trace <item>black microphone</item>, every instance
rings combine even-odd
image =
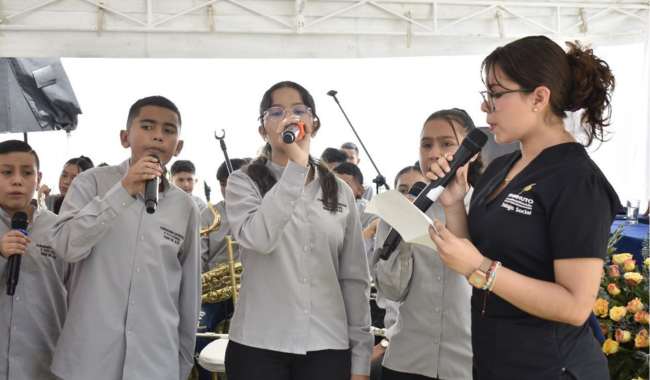
[[[152,214],[156,212],[158,202],[158,198],[159,182],[161,180],[157,177],[146,181],[145,186],[144,198],[145,200],[145,205],[147,213]],[[156,155],[151,155],[160,163],[160,160]]]
[[[437,199],[454,177],[458,169],[463,166],[475,155],[480,151],[487,141],[487,136],[478,129],[473,129],[465,138],[453,157],[450,163],[450,171],[444,176],[432,182],[422,190],[413,203],[419,210],[425,212]],[[381,259],[385,260],[389,258],[392,253],[397,247],[402,238],[395,229],[391,229],[379,253]]]
[[[8,269],[7,286],[7,295],[13,296],[19,279],[19,277],[22,255],[18,254],[9,256],[7,265]],[[27,236],[28,217],[26,213],[18,211],[14,214],[11,220],[11,230],[17,230]]]
[[[282,133],[282,139],[284,143],[289,144],[290,144],[296,141],[296,139],[300,136],[301,132],[301,131],[300,127],[295,123],[293,123],[288,125]]]
[[[408,192],[408,195],[410,195],[414,197],[417,197],[427,186],[426,182],[416,181],[411,187]]]
[[[327,92],[327,95],[334,97],[336,96],[338,92],[335,90],[331,90]]]

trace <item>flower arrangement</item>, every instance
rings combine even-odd
[[[649,321],[650,323],[648,277],[650,262],[648,255],[648,240],[645,241],[642,253],[643,263],[638,263],[631,253],[616,253],[614,246],[620,239],[622,228],[618,228],[610,238],[608,244],[608,257],[606,261],[599,296],[594,304],[593,311],[598,318],[601,329],[606,339],[602,346],[603,351],[607,357],[612,380],[648,379],[649,373]]]

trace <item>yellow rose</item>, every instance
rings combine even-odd
[[[625,272],[631,272],[635,270],[636,268],[636,264],[634,259],[626,259],[623,264],[623,268]]]
[[[637,323],[648,324],[650,323],[650,314],[646,311],[639,311],[634,314],[634,319]]]
[[[628,302],[628,303],[626,307],[628,311],[632,314],[636,313],[643,310],[645,305],[641,302],[639,298],[638,297]]]
[[[625,330],[617,329],[615,333],[615,338],[617,342],[622,343],[626,343],[630,341],[631,339],[631,335],[630,331]]]
[[[645,348],[649,347],[648,332],[649,331],[645,329],[641,329],[635,338],[635,347],[638,348]]]
[[[621,275],[619,266],[614,264],[615,265],[609,265],[607,268],[607,273],[609,277],[614,278],[619,278],[620,276]]]
[[[593,309],[593,311],[595,315],[602,318],[607,317],[609,309],[608,301],[604,299],[600,298],[598,298],[595,303]]]
[[[644,265],[647,267],[645,268],[650,268],[650,257],[646,258],[644,261]]]
[[[616,307],[612,307],[609,312],[610,319],[617,322],[621,320],[627,313],[626,307],[618,306]]]
[[[624,274],[624,278],[626,282],[627,283],[632,286],[638,285],[639,284],[643,281],[643,277],[640,273],[636,272],[628,272]]]
[[[617,353],[619,349],[619,344],[617,341],[610,339],[606,339],[604,343],[603,342],[602,351],[607,355],[609,355]]]
[[[612,283],[611,283],[607,285],[607,290],[608,292],[611,296],[615,296],[621,293],[621,291],[616,284]]]
[[[612,260],[615,264],[622,265],[626,260],[634,258],[633,257],[633,255],[629,253],[619,253],[621,254],[616,254],[612,256]]]

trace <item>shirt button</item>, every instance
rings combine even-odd
[[[141,241],[144,241],[145,240],[144,236],[141,236]]]
[[[305,277],[303,277],[302,280],[303,283],[307,283],[307,278]]]
[[[436,307],[435,310],[435,312],[440,312],[440,308],[438,307]]]
[[[124,201],[122,204],[123,207],[126,207],[126,203]]]
[[[440,281],[441,281],[441,276],[437,276],[437,280]]]
[[[136,268],[136,272],[139,273],[140,272],[140,268],[138,268],[140,267]]]
[[[17,301],[21,300],[20,299],[20,296],[16,296],[15,299]]]
[[[309,310],[308,309],[304,309],[304,313],[307,314],[309,314]]]
[[[304,247],[304,251],[307,252],[309,251],[309,245],[305,245]]]

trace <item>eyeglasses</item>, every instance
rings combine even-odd
[[[487,104],[488,108],[488,112],[495,112],[495,100],[498,99],[504,95],[511,93],[530,93],[531,91],[527,89],[515,89],[513,90],[506,90],[498,92],[493,92],[486,90],[480,92],[483,102]]]
[[[310,108],[304,105],[295,105],[289,110],[279,106],[274,106],[267,109],[264,113],[264,117],[270,120],[275,121],[281,120],[285,118],[289,113],[293,115],[302,119],[304,117],[311,116],[312,112]]]

